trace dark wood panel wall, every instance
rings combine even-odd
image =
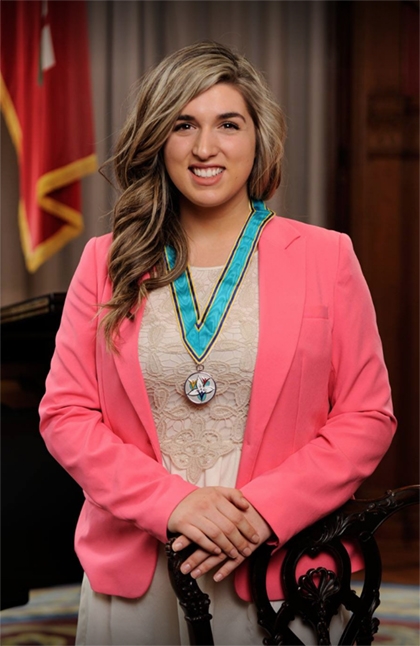
[[[419,3],[413,2],[380,0],[360,1],[330,2],[332,67],[331,112],[331,160],[329,216],[331,226],[350,234],[372,293],[392,386],[395,410],[399,421],[399,430],[391,449],[374,475],[366,483],[360,492],[365,496],[375,495],[389,488],[417,483],[419,479],[419,418],[418,346],[419,332],[418,310],[419,276],[418,256],[419,174],[419,68],[418,63],[419,31]]]

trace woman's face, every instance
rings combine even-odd
[[[237,205],[242,199],[248,205],[247,182],[254,163],[256,143],[255,127],[241,93],[232,85],[220,83],[214,86],[196,97],[185,106],[164,146],[164,160],[167,172],[180,193],[180,208],[194,206],[210,208],[232,204]]]

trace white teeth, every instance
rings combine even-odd
[[[223,171],[223,168],[195,168],[195,167],[191,169],[194,174],[200,177],[213,177],[219,174]]]

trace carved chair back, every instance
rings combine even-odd
[[[266,574],[273,546],[266,544],[260,546],[250,558],[250,580],[253,599],[257,609],[258,621],[267,634],[263,644],[286,644],[290,646],[303,644],[290,627],[290,622],[299,615],[305,624],[310,625],[317,637],[317,644],[330,644],[329,625],[341,604],[351,612],[351,617],[338,642],[343,645],[362,644],[371,644],[380,622],[372,615],[380,602],[380,591],[382,568],[381,559],[374,533],[392,514],[406,507],[420,502],[420,485],[415,485],[388,492],[378,499],[370,500],[350,500],[343,506],[293,537],[285,546],[287,552],[280,572],[285,598],[278,612],[274,611],[268,598],[266,588]],[[195,544],[176,554],[171,548],[172,540],[166,545],[170,580],[184,613],[187,622],[191,646],[214,645],[210,623],[209,600],[208,595],[202,593],[197,582],[189,576],[181,573],[180,567],[184,559],[196,549]],[[350,538],[358,543],[365,561],[363,587],[359,596],[351,588],[351,563],[347,552],[341,541],[345,538]],[[306,555],[313,557],[321,553],[328,553],[332,555],[336,564],[335,572],[325,568],[310,569],[298,579],[296,575],[297,566],[301,558]]]

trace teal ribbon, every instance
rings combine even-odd
[[[190,272],[188,268],[171,284],[172,295],[184,345],[192,357],[197,363],[201,363],[207,357],[219,334],[247,270],[254,251],[264,227],[275,214],[261,201],[253,201],[251,211],[211,294],[201,315]],[[167,268],[172,269],[175,263],[176,253],[172,247],[165,246],[165,255]]]

